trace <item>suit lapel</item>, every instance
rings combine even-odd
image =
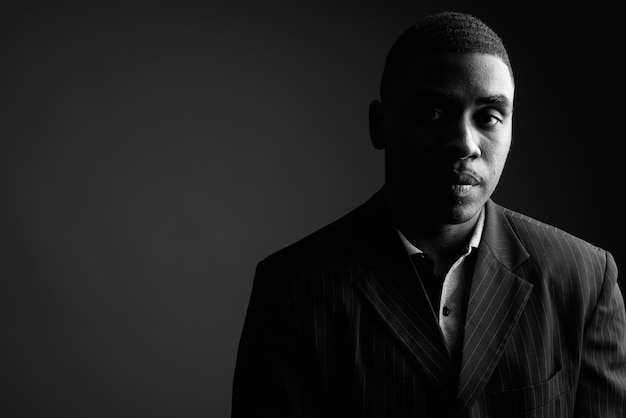
[[[486,219],[481,242],[478,250],[468,303],[463,345],[462,364],[459,382],[458,407],[462,410],[469,408],[478,395],[484,388],[496,367],[500,359],[532,291],[533,285],[513,273],[514,269],[529,257],[527,253],[517,238],[498,206],[489,200],[486,207]]]
[[[354,224],[352,250],[369,267],[364,274],[354,279],[354,283],[408,355],[434,386],[447,392],[454,381],[452,364],[434,312],[431,307],[425,292],[395,230],[384,214],[382,191],[361,208],[359,220]],[[486,206],[486,216],[482,239],[478,249],[474,274],[472,279],[467,311],[457,405],[459,411],[468,409],[488,382],[500,359],[532,291],[533,285],[518,276],[513,271],[530,256],[519,241],[500,208],[489,200]]]
[[[364,215],[365,223],[358,223],[353,248],[356,255],[366,264],[370,266],[366,273],[355,279],[354,284],[374,309],[394,337],[405,350],[407,354],[428,378],[433,385],[441,390],[449,390],[452,368],[451,362],[433,310],[410,260],[394,228],[386,222],[381,207],[382,196],[380,192],[366,207],[371,210]]]

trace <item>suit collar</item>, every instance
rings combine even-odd
[[[390,332],[404,349],[407,355],[435,387],[442,391],[449,391],[452,374],[452,364],[433,309],[407,253],[394,227],[386,214],[382,189],[357,211],[357,220],[354,224],[352,247],[354,253],[368,268],[363,275],[353,278],[354,284],[379,316]]]
[[[371,266],[390,262],[398,255],[394,253],[400,249],[406,252],[402,242],[397,235],[395,228],[386,212],[384,201],[384,188],[382,188],[365,203],[355,210],[355,217],[352,226],[352,237],[351,248],[363,263]],[[504,214],[503,208],[489,199],[484,207],[485,217],[479,248],[485,255],[489,254],[508,271],[513,271],[527,259],[529,255]]]
[[[454,382],[453,369],[435,314],[399,237],[385,213],[383,189],[356,211],[353,226],[352,251],[368,267],[363,275],[353,278],[354,284],[371,305],[412,360],[434,386],[444,390],[450,390],[450,385]],[[477,251],[476,263],[469,296],[456,407],[459,412],[467,410],[488,382],[500,359],[532,291],[532,284],[517,276],[515,271],[529,256],[507,219],[502,208],[490,200],[485,207],[485,224],[480,244]]]
[[[481,244],[489,248],[489,253],[501,264],[509,271],[513,271],[529,257],[528,253],[514,231],[509,221],[505,216],[503,208],[491,200],[488,200],[485,206],[486,215]]]
[[[532,291],[533,285],[516,274],[516,270],[529,256],[503,212],[502,208],[490,200],[485,207],[486,212],[485,227],[482,239],[477,252],[476,263],[471,284],[464,331],[461,373],[460,371],[457,405],[459,411],[468,410],[490,379],[503,354]]]

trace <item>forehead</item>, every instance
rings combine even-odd
[[[481,97],[500,96],[506,97],[512,104],[514,92],[514,83],[508,67],[501,59],[493,55],[480,53],[459,54],[455,53],[420,54],[413,60],[397,92],[406,98],[413,96],[421,91],[436,91],[448,96],[458,97],[460,99],[474,100]]]

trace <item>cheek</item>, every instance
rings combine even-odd
[[[482,148],[482,157],[488,165],[489,172],[491,176],[500,177],[511,147],[511,136],[508,134],[498,138],[493,138],[485,142]]]
[[[500,176],[504,168],[508,155],[510,148],[510,141],[499,142],[500,141],[492,144],[485,150],[486,154],[484,157],[489,165],[489,171],[491,175],[496,181]]]
[[[397,131],[389,143],[387,148],[393,160],[394,161],[402,165],[410,165],[415,166],[416,164],[427,152],[422,136],[409,133],[402,131]]]

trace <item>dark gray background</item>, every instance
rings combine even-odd
[[[516,114],[512,152],[495,201],[567,230],[612,252],[624,267],[623,220],[624,67],[621,63],[624,11],[597,1],[590,7],[546,9],[516,2],[493,2],[457,7],[465,2],[244,2],[220,3],[1,9],[0,17],[1,49],[1,183],[0,410],[12,417],[228,417],[235,356],[256,263],[265,256],[328,223],[364,201],[382,185],[382,155],[369,145],[366,116],[370,100],[376,97],[385,55],[398,33],[425,13],[453,8],[478,14],[505,38],[516,73]]]

